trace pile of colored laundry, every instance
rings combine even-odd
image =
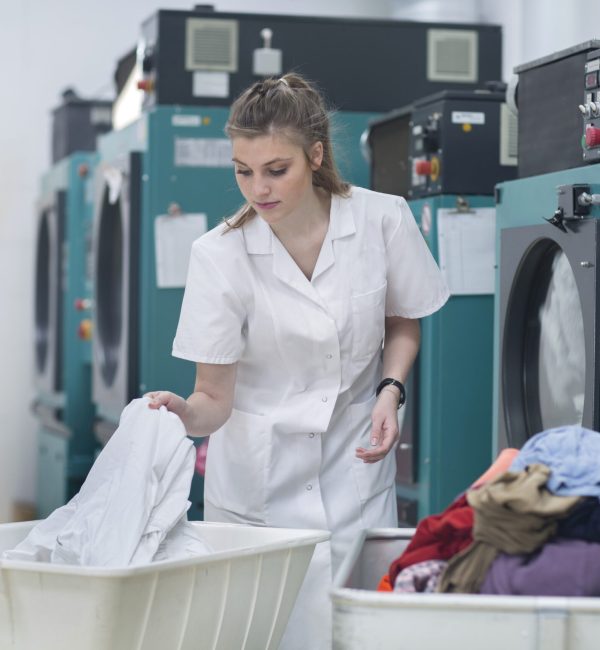
[[[527,441],[521,450],[506,450],[485,475],[441,513],[426,518],[420,522],[410,543],[400,557],[394,559],[378,590],[400,593],[428,592],[552,596],[600,596],[600,433],[576,426],[566,426],[541,432]]]

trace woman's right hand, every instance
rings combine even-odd
[[[148,405],[150,409],[158,409],[162,406],[164,406],[170,411],[177,414],[183,421],[189,407],[188,402],[183,398],[176,394],[168,391],[153,391],[145,394],[144,397],[147,397],[150,401]]]

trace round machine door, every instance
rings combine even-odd
[[[501,236],[500,297],[500,397],[499,434],[509,446],[519,447],[530,437],[541,431],[564,425],[580,425],[597,429],[596,343],[594,334],[596,325],[597,247],[598,220],[586,220],[573,224],[566,233],[549,225],[505,229]]]
[[[38,389],[48,393],[54,393],[60,390],[61,311],[60,274],[61,233],[58,201],[41,209],[39,214],[36,244],[35,265],[34,344],[35,376]]]
[[[132,325],[135,312],[136,293],[133,285],[138,257],[131,252],[137,249],[137,231],[132,224],[137,221],[136,206],[132,204],[132,171],[130,167],[123,170],[105,166],[99,169],[96,187],[96,210],[94,218],[93,249],[93,283],[94,287],[92,393],[94,402],[99,408],[100,413],[117,421],[122,410],[131,399],[135,373],[133,344],[131,340]]]

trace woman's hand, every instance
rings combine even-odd
[[[169,391],[154,391],[145,394],[144,397],[147,397],[150,401],[148,405],[150,409],[158,409],[162,406],[164,406],[170,411],[178,415],[185,423],[185,417],[188,413],[189,405],[185,399]]]
[[[383,389],[380,393],[372,412],[372,427],[370,436],[371,442],[371,448],[367,450],[360,448],[356,448],[356,456],[366,463],[374,463],[382,460],[393,447],[399,438],[397,407],[398,407],[398,397],[395,391]]]

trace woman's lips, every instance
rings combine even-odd
[[[263,203],[256,202],[255,204],[259,209],[263,210],[267,210],[271,209],[275,207],[279,204],[279,200],[275,202],[271,202]]]

